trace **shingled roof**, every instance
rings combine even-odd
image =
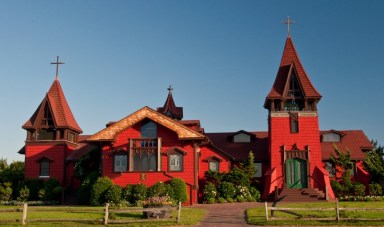
[[[113,141],[115,137],[122,131],[130,127],[144,119],[147,118],[172,130],[177,133],[180,140],[195,139],[200,140],[205,139],[204,135],[198,132],[191,129],[184,125],[179,123],[152,109],[146,106],[126,117],[104,129],[93,135],[87,139],[88,142],[105,141]]]
[[[307,98],[311,98],[320,99],[321,97],[320,93],[316,89],[311,82],[307,74],[304,69],[296,50],[292,40],[290,36],[288,36],[286,42],[278,72],[273,86],[268,95],[265,99],[269,99],[284,98],[284,92],[287,86],[287,80],[290,72],[294,69],[297,76],[297,78],[303,92],[303,95]]]
[[[51,111],[52,117],[53,117],[56,128],[70,128],[78,133],[82,133],[82,129],[78,125],[65,97],[63,90],[58,79],[55,79],[48,92],[41,103],[37,109],[31,117],[22,127],[23,129],[35,128],[37,125],[36,119],[40,119],[44,113],[44,108],[47,103]]]
[[[255,157],[255,161],[260,162],[267,162],[269,159],[269,139],[267,131],[262,131],[258,132],[247,132],[247,134],[254,135],[250,143],[242,142],[234,143],[233,138],[238,132],[208,133],[205,135],[209,138],[213,145],[231,157],[233,157],[235,161],[240,161],[245,160],[248,156],[249,151],[253,151]],[[344,130],[340,131],[336,131],[342,136],[340,142],[321,142],[322,160],[330,160],[330,153],[335,154],[334,149],[335,144],[341,151],[351,150],[351,160],[363,160],[365,157],[364,151],[372,149],[372,145],[362,130]],[[335,132],[335,130],[330,130],[326,131],[320,131],[321,136],[325,134]]]
[[[173,119],[177,120],[181,120],[183,117],[183,107],[177,107],[173,99],[172,93],[172,89],[170,86],[168,89],[168,95],[163,107],[159,107],[158,106],[157,111]]]

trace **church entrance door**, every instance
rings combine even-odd
[[[307,161],[302,159],[296,158],[291,158],[293,159],[288,159],[286,162],[286,183],[288,188],[307,188]]]

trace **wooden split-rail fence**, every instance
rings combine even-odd
[[[21,222],[22,225],[26,225],[27,223],[34,222],[48,223],[53,222],[73,222],[92,223],[96,222],[104,224],[104,225],[117,223],[121,224],[125,223],[144,222],[169,221],[175,220],[167,218],[162,219],[156,218],[144,219],[111,219],[110,216],[111,213],[126,213],[151,212],[158,212],[159,208],[144,208],[122,209],[116,209],[110,208],[109,203],[106,203],[104,209],[102,210],[89,209],[85,208],[81,210],[82,212],[97,213],[104,213],[104,219],[85,219],[77,218],[73,219],[67,218],[68,219],[52,218],[33,218],[27,219],[28,212],[55,212],[53,211],[62,212],[72,212],[75,210],[70,207],[53,207],[49,210],[45,209],[37,209],[37,208],[32,211],[28,211],[28,204],[24,203],[22,208],[10,208],[0,209],[0,212],[22,212],[21,219],[1,219],[0,223],[4,223]],[[180,224],[181,208],[181,202],[179,202],[178,207],[166,208],[164,209],[171,209],[173,210],[178,209],[178,213],[176,221]]]
[[[337,198],[336,200],[334,208],[323,208],[319,207],[315,208],[316,207],[308,208],[309,207],[301,208],[297,208],[277,207],[271,206],[269,207],[267,202],[265,202],[265,216],[267,221],[272,220],[285,220],[283,221],[290,220],[327,220],[329,221],[334,220],[337,222],[344,220],[345,221],[349,220],[362,221],[384,221],[384,217],[382,218],[352,218],[340,217],[340,211],[361,211],[365,212],[370,211],[384,211],[384,208],[354,208],[350,207],[348,208],[340,207]],[[335,217],[308,217],[302,216],[295,211],[320,211],[318,212],[327,211],[335,211]],[[274,212],[279,211],[286,213],[292,214],[295,218],[285,217],[275,217]],[[269,215],[269,211],[271,211],[271,215]],[[299,219],[296,218],[299,216]]]

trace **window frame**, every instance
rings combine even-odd
[[[113,155],[113,171],[114,173],[118,173],[127,172],[129,169],[129,158],[128,154],[124,153],[118,153]],[[126,157],[126,161],[125,170],[117,170],[116,167],[120,167],[123,165],[117,166],[116,165],[116,158],[120,156],[120,157],[124,156]],[[120,160],[120,164],[124,161]]]
[[[165,152],[164,154],[166,154],[168,158],[168,164],[167,162],[168,167],[168,169],[167,167],[168,172],[183,172],[184,170],[184,155],[185,155],[188,153],[183,150],[179,148],[175,147],[174,147]],[[172,161],[171,158],[172,155],[178,155],[180,158],[180,168],[177,170],[172,170],[171,167],[172,166],[171,161]]]
[[[39,164],[39,178],[48,178],[50,177],[51,163],[52,161],[49,159],[45,157],[38,160]],[[45,164],[48,166],[43,166]]]

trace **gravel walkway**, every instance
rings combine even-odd
[[[217,226],[223,227],[228,226],[250,226],[246,222],[246,209],[260,206],[264,206],[262,203],[252,202],[247,202],[245,203],[233,203],[227,204],[229,203],[221,204],[200,204],[194,205],[191,207],[206,209],[207,213],[198,226],[208,226],[212,227]]]

